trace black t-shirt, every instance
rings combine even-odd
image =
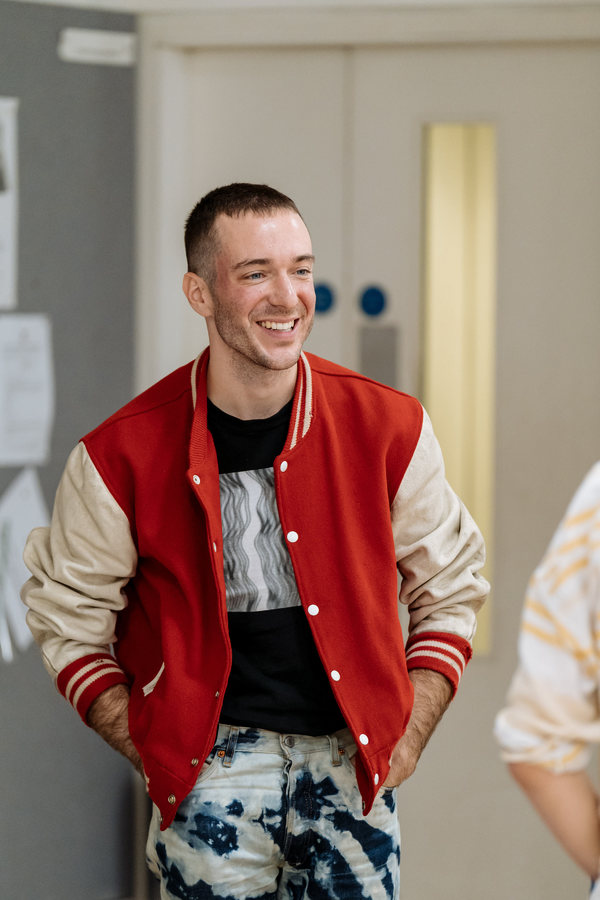
[[[259,727],[279,732],[317,735],[332,732],[345,725],[316,649],[310,628],[299,598],[291,562],[279,520],[275,494],[273,461],[283,448],[289,427],[292,402],[268,419],[240,420],[225,413],[208,401],[208,426],[214,440],[219,464],[225,576],[229,629],[233,655],[232,668],[224,700],[221,721],[229,724]]]

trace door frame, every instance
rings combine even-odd
[[[190,50],[271,47],[310,48],[431,46],[438,45],[600,43],[600,8],[577,3],[559,7],[531,6],[504,8],[485,6],[414,9],[298,10],[294,9],[158,14],[140,16],[137,102],[136,273],[134,372],[136,390],[141,390],[155,380],[157,371],[167,373],[169,360],[164,348],[178,338],[164,298],[174,296],[178,286],[173,284],[173,272],[181,257],[181,222],[173,220],[172,198],[184,192],[185,160],[180,158],[177,142],[169,139],[183,127],[189,112],[186,102],[184,58]]]

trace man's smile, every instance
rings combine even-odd
[[[292,331],[298,319],[294,319],[294,320],[283,322],[268,320],[258,321],[257,324],[262,327],[270,330],[285,331]]]

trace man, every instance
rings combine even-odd
[[[519,641],[519,666],[513,678],[506,705],[496,718],[495,733],[511,772],[553,834],[571,857],[595,882],[598,878],[600,863],[600,823],[597,792],[586,771],[593,745],[600,743],[600,645],[598,627],[600,611],[600,463],[596,463],[579,486],[542,560],[531,577],[524,606]],[[596,882],[592,896],[600,899],[600,881]]]
[[[445,482],[441,456],[427,417],[417,400],[301,351],[314,318],[313,253],[309,233],[293,201],[265,185],[232,184],[208,193],[191,212],[185,229],[188,269],[182,288],[193,309],[206,320],[210,349],[142,394],[81,441],[70,458],[58,490],[51,528],[33,531],[25,555],[33,576],[24,588],[29,623],[58,687],[86,722],[142,772],[155,807],[148,842],[149,865],[160,878],[163,898],[396,898],[399,890],[399,838],[394,789],[413,772],[424,746],[454,692],[470,653],[476,613],[488,588],[477,572],[485,557],[481,537],[470,516]],[[410,636],[405,651],[397,614],[397,566],[403,578],[399,597],[410,609]]]

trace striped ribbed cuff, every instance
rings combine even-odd
[[[472,648],[468,641],[454,634],[439,632],[420,632],[409,638],[406,647],[406,657],[408,669],[424,668],[439,672],[449,680],[455,694],[464,670],[472,655]]]
[[[70,664],[60,672],[57,681],[58,690],[74,708],[86,724],[87,712],[92,702],[104,691],[111,686],[122,683],[127,684],[128,680],[119,665],[111,655],[106,653],[99,653],[84,656]]]

